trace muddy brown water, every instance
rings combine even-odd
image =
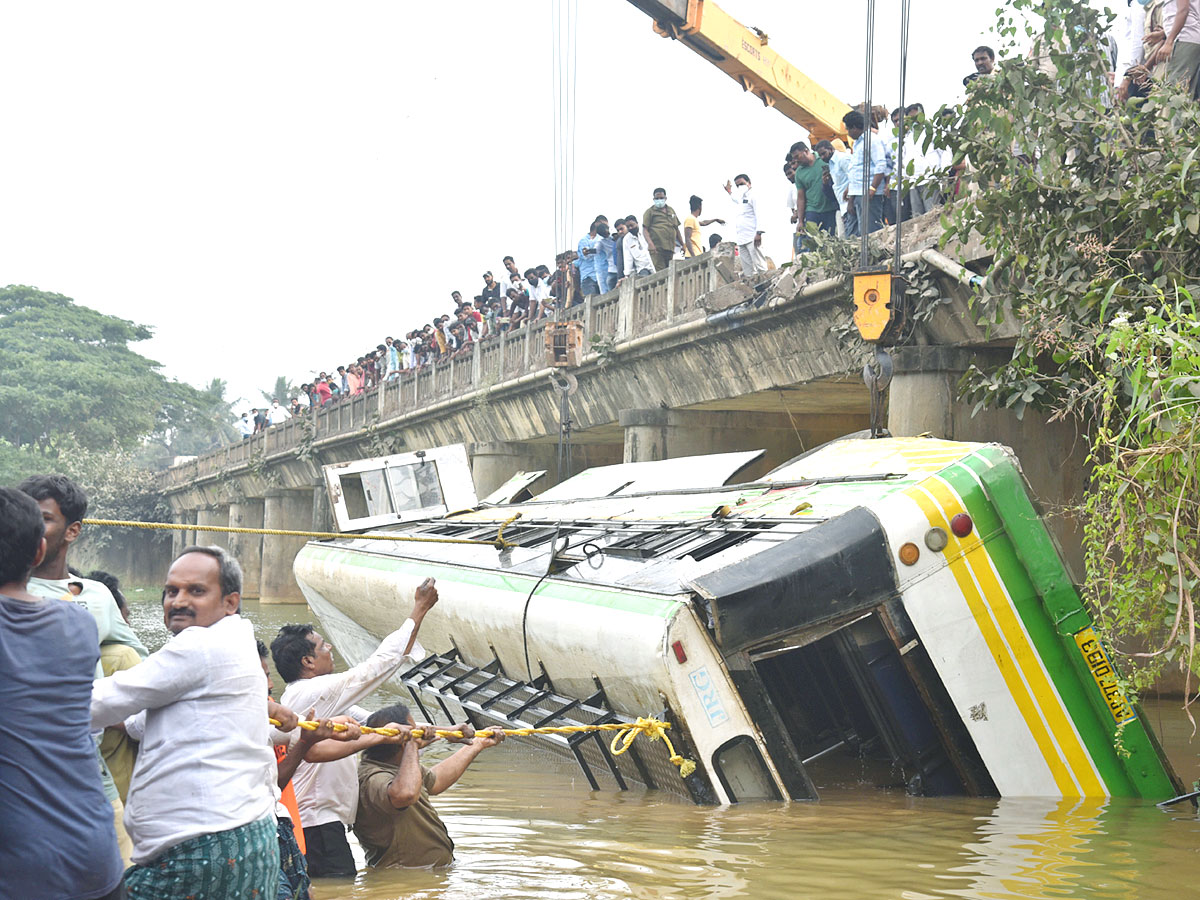
[[[313,893],[316,900],[535,898],[638,898],[642,900],[714,898],[821,898],[825,900],[893,900],[1049,898],[1174,898],[1200,896],[1200,820],[1187,804],[1163,812],[1150,803],[914,797],[857,783],[852,768],[830,776],[819,803],[753,804],[704,809],[655,792],[592,792],[577,769],[510,743],[482,754],[456,786],[433,800],[456,843],[456,862],[446,870],[371,870],[361,865],[356,880],[319,880]],[[1189,743],[1190,725],[1173,701],[1150,701],[1145,708],[1186,785],[1200,777],[1200,741]],[[134,626],[152,650],[166,640],[156,591],[131,591]],[[313,620],[305,605],[259,605],[248,600],[245,612],[267,644],[281,623]],[[366,705],[376,709],[396,696],[380,691]]]

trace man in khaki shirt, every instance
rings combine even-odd
[[[441,793],[457,781],[480,752],[501,742],[505,735],[498,730],[485,736],[475,736],[474,728],[465,723],[447,730],[462,730],[464,738],[448,740],[465,746],[430,769],[419,763],[419,750],[431,741],[410,739],[399,745],[381,745],[364,751],[359,770],[359,799],[354,831],[364,850],[368,865],[375,867],[424,867],[449,865],[453,860],[453,843],[444,824],[430,802],[430,795]],[[397,728],[406,733],[414,727],[414,721],[405,705],[395,704],[375,712],[367,720],[367,726]]]

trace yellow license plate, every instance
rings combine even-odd
[[[1136,714],[1121,689],[1113,666],[1107,652],[1090,626],[1077,633],[1074,638],[1096,684],[1100,690],[1115,722],[1119,724],[1136,718]]]

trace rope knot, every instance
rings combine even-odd
[[[670,723],[663,722],[653,717],[639,717],[636,722],[627,724],[616,733],[610,745],[612,755],[617,756],[626,752],[638,734],[644,734],[652,741],[663,740],[668,751],[670,762],[679,768],[681,777],[686,778],[695,771],[696,765],[694,761],[686,759],[677,753],[666,731],[670,727]]]

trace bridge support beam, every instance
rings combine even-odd
[[[308,538],[263,534],[260,597],[261,603],[302,603],[304,598],[293,576],[292,568],[295,557]],[[312,530],[313,494],[310,488],[303,490],[290,490],[280,489],[268,495],[264,502],[264,528],[269,529],[294,530]]]
[[[263,536],[258,534],[229,534],[228,551],[240,562],[243,572],[242,597],[247,598],[259,598],[261,590]],[[264,521],[264,501],[260,499],[245,499],[229,505],[229,525],[233,527],[262,528]]]
[[[190,544],[189,532],[185,530],[173,530],[171,534],[171,554],[173,560],[184,548]],[[194,512],[187,509],[174,513],[172,520],[175,525],[188,525],[194,520]]]
[[[706,454],[763,449],[764,456],[737,475],[739,481],[753,480],[798,454],[827,441],[868,426],[867,416],[845,414],[794,414],[749,410],[709,410],[695,409],[673,410],[658,408],[621,410],[619,422],[624,429],[624,462],[639,462]]]
[[[478,497],[482,499],[504,484],[511,477],[521,471],[546,470],[547,474],[537,487],[538,491],[554,483],[556,479],[557,445],[514,442],[471,443],[467,448],[475,490]]]
[[[942,346],[903,347],[894,354],[895,372],[890,390],[888,423],[890,432],[897,437],[925,434],[954,441],[996,442],[1013,449],[1021,463],[1021,467],[1037,499],[1047,510],[1063,510],[1080,501],[1086,488],[1086,444],[1069,422],[1048,422],[1045,415],[1028,409],[1021,420],[1010,410],[985,409],[972,416],[973,404],[958,400],[958,382],[973,361],[982,366],[1000,363],[1011,356],[1011,350],[965,350]],[[1046,524],[1058,540],[1074,573],[1082,573],[1082,535],[1076,518],[1068,514],[1047,516]]]
[[[229,550],[228,533],[204,531],[204,526],[210,525],[228,528],[230,515],[228,506],[220,507],[214,506],[202,508],[196,511],[196,542],[205,545],[213,545]]]

